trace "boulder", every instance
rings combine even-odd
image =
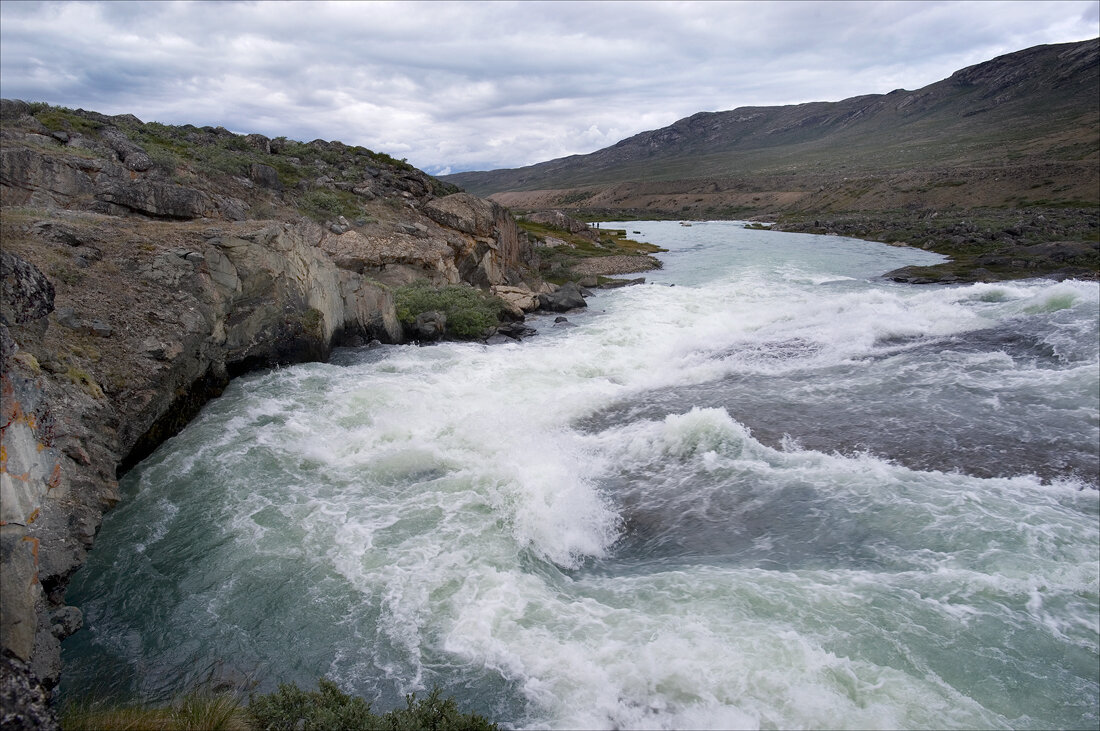
[[[136,212],[156,217],[174,219],[191,219],[201,217],[213,212],[214,206],[209,196],[197,190],[183,186],[146,180],[133,181],[126,178],[104,176],[98,181],[96,198]]]
[[[555,312],[565,312],[570,310],[587,306],[580,287],[574,282],[568,282],[550,294],[542,294],[538,295],[539,309]]]
[[[0,99],[0,119],[9,120],[16,120],[26,114],[30,114],[31,109],[29,104],[23,100],[11,99]]]
[[[283,187],[277,172],[274,167],[259,163],[253,163],[250,168],[249,177],[253,181],[262,187],[274,190],[281,191]]]
[[[526,312],[537,310],[539,306],[538,294],[526,288],[503,285],[491,287],[491,293],[505,302],[513,313],[521,315]]]
[[[495,204],[467,193],[459,193],[431,201],[423,209],[424,213],[437,223],[475,236],[489,236],[494,233],[494,225],[498,217]]]
[[[446,314],[438,311],[428,311],[418,314],[410,330],[410,338],[419,342],[434,342],[439,340],[444,336],[446,329]]]
[[[552,226],[573,233],[590,232],[590,227],[585,223],[569,216],[560,210],[534,212],[523,217],[533,223],[538,223]]]
[[[47,316],[54,308],[55,291],[53,285],[38,268],[17,256],[6,251],[0,250],[0,323],[7,325],[24,324]]]
[[[495,334],[507,337],[512,340],[519,340],[537,334],[537,330],[526,325],[522,322],[513,322],[498,327]]]
[[[4,655],[0,660],[0,728],[9,729],[23,729],[39,731],[55,731],[59,726],[54,712],[49,703],[49,697],[28,664]]]

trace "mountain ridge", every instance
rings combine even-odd
[[[1074,43],[1038,46],[1008,54],[958,70],[949,77],[913,91],[898,89],[885,94],[860,95],[836,102],[815,102],[771,107],[740,107],[726,111],[696,113],[660,129],[641,132],[604,149],[512,169],[458,173],[439,177],[479,195],[606,187],[615,185],[739,178],[764,191],[754,178],[777,175],[787,179],[786,189],[802,190],[807,176],[845,177],[853,174],[890,174],[1058,162],[1077,167],[1097,160],[1097,131],[1100,119],[1097,90],[1100,86],[1100,38]],[[1079,185],[1064,200],[1081,195]]]

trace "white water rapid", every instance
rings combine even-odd
[[[324,675],[383,710],[401,705],[403,693],[439,686],[460,705],[512,728],[1096,728],[1100,720],[1100,540],[1097,466],[1100,453],[1100,289],[1095,282],[1028,281],[960,286],[905,286],[876,279],[891,268],[940,260],[930,253],[847,239],[749,230],[736,222],[610,224],[671,250],[647,284],[594,294],[567,327],[532,317],[538,336],[512,345],[451,344],[340,350],[332,360],[240,377],[189,426],[124,478],[122,503],[108,515],[89,562],[75,577],[67,599],[85,609],[86,628],[65,642],[64,694],[154,699],[202,680],[313,685]]]

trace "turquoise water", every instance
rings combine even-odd
[[[105,522],[89,562],[75,577],[67,599],[85,610],[86,629],[64,642],[63,694],[158,699],[189,683],[211,680],[272,689],[278,681],[310,686],[323,674],[386,709],[402,704],[402,694],[439,685],[461,703],[512,728],[1008,728],[1095,727],[1100,723],[1100,601],[1097,466],[1100,438],[1100,369],[1097,283],[1035,281],[951,287],[905,287],[875,278],[887,269],[939,260],[934,254],[845,239],[747,230],[735,222],[614,224],[671,250],[646,285],[595,294],[567,329],[534,317],[540,335],[515,345],[388,346],[338,352],[331,362],[279,369],[238,379],[185,430],[123,479],[124,499]]]

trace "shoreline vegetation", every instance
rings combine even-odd
[[[931,251],[949,257],[948,262],[926,267],[907,267],[883,274],[886,279],[914,284],[988,282],[1033,278],[1100,280],[1100,205],[1082,206],[1039,206],[1019,208],[908,208],[895,210],[777,213],[773,214],[690,218],[667,213],[596,210],[568,211],[568,215],[582,221],[613,220],[748,220],[752,228],[823,235],[836,235]]]
[[[114,705],[78,701],[65,704],[60,713],[60,727],[65,731],[324,731],[331,729],[354,731],[381,729],[392,731],[411,731],[415,729],[493,731],[498,726],[477,713],[462,713],[453,697],[443,698],[441,689],[435,688],[419,700],[415,693],[406,695],[406,707],[378,714],[365,699],[343,693],[334,682],[321,677],[316,691],[306,691],[293,684],[280,684],[276,691],[259,695],[249,694],[246,701],[240,691],[201,687],[183,694],[167,705],[125,704]]]

